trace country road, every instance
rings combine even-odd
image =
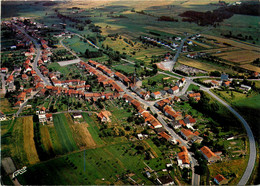
[[[240,181],[239,181],[238,185],[246,185],[253,171],[256,159],[256,146],[254,137],[251,129],[248,124],[242,116],[229,105],[224,101],[208,90],[206,92],[209,94],[222,104],[236,116],[241,122],[246,130],[249,141],[250,152],[249,157],[248,164],[246,169]]]
[[[36,72],[39,77],[43,80],[45,84],[50,86],[51,84],[50,82],[45,79],[45,78],[41,73],[37,67],[37,63],[41,55],[41,50],[40,46],[35,39],[30,36],[26,33],[24,29],[16,25],[15,26],[24,34],[32,41],[33,41],[34,44],[36,48],[37,52],[35,59],[34,57],[33,68]]]

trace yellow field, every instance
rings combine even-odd
[[[202,34],[202,36],[203,36],[210,39],[214,39],[221,43],[225,43],[223,42],[230,44],[235,47],[247,50],[252,50],[258,52],[260,52],[260,49],[256,46],[242,43],[238,42],[232,40],[219,37],[215,36],[208,35],[206,34]]]
[[[227,60],[234,63],[243,64],[250,63],[254,60],[258,58],[260,58],[260,53],[255,52],[247,50],[243,50],[241,51],[235,51],[222,53],[214,54],[214,56],[217,56],[225,60]]]
[[[53,151],[53,147],[50,139],[51,139],[48,128],[48,126],[44,125],[45,126],[41,125],[40,128],[41,137],[41,141],[46,151],[49,153]]]
[[[22,118],[23,128],[24,147],[25,153],[26,151],[27,158],[30,164],[34,164],[38,162],[39,162],[39,158],[37,153],[34,141],[33,123],[33,119],[32,116],[27,116],[29,117],[24,117]]]
[[[253,71],[260,73],[260,67],[257,67],[253,65],[249,64],[243,64],[245,65],[240,65],[240,67],[248,70]]]
[[[9,100],[5,98],[1,98],[0,101],[0,107],[2,112],[4,113],[15,112],[16,110],[17,109],[13,109],[9,101],[7,101]]]
[[[202,50],[199,52],[204,52],[209,54],[213,54],[219,51],[224,52],[232,51],[241,50],[239,48],[235,47],[228,47],[224,48],[219,48],[206,50]],[[193,53],[195,52],[191,52],[189,53]]]
[[[96,25],[101,27],[102,34],[105,35],[114,33],[119,32],[117,31],[126,27],[122,26],[121,26],[113,24],[109,24],[101,22],[97,22]]]
[[[210,178],[214,178],[217,174],[222,174],[223,176],[223,173],[229,174],[234,173],[236,174],[236,178],[235,178],[230,182],[227,184],[232,185],[236,185],[240,179],[243,174],[245,169],[247,165],[247,163],[246,159],[240,159],[236,160],[233,160],[225,161],[217,163],[212,164],[208,166],[210,173]]]
[[[180,57],[178,60],[179,63],[185,65],[199,69],[209,72],[214,71],[219,71],[232,72],[232,70],[225,68],[209,64],[203,62],[199,62],[199,61],[193,59]]]
[[[77,145],[80,149],[91,148],[95,148],[97,145],[93,139],[87,128],[88,126],[88,124],[84,123],[74,124],[74,123],[69,113],[66,113],[65,115],[67,119],[69,125],[73,132],[73,136]]]
[[[212,46],[207,45],[193,40],[189,40],[187,41],[192,41],[193,43],[205,48],[210,49],[208,48],[212,48]]]

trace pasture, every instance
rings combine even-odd
[[[98,50],[94,47],[90,45],[89,45],[87,41],[83,41],[82,39],[77,36],[73,36],[72,38],[68,38],[63,41],[63,42],[67,47],[71,49],[77,53],[82,53],[84,54],[87,48],[88,49],[91,51],[96,51]]]
[[[62,146],[64,152],[70,152],[78,149],[78,148],[73,138],[73,135],[70,129],[66,118],[64,114],[57,114],[53,116],[53,120],[55,129],[57,133],[58,138]]]
[[[147,163],[152,169],[159,170],[165,167],[165,161],[159,157],[149,160],[145,159],[145,155],[136,150],[135,146],[146,146],[141,142],[128,142],[114,145],[107,145],[103,147],[92,149],[70,154],[59,158],[42,163],[29,167],[26,173],[17,177],[21,184],[80,184],[84,185],[95,184],[130,184],[133,182],[128,177],[134,176],[135,180],[141,183],[150,184],[154,184],[143,175],[145,166],[143,162]],[[154,144],[149,140],[150,147],[153,148]],[[155,150],[160,154],[160,149]],[[85,167],[83,166],[85,161]]]
[[[168,76],[163,74],[158,74],[152,77],[147,78],[142,81],[142,87],[146,88],[150,91],[152,92],[159,91],[163,90],[163,88],[171,85],[173,86],[177,80],[177,79]]]
[[[223,53],[215,54],[213,55],[216,56],[225,60],[232,62],[236,64],[245,64],[250,63],[254,60],[258,58],[260,58],[260,53],[248,50],[244,50],[240,51],[236,51],[226,52],[222,54]]]
[[[36,149],[34,139],[33,120],[31,116],[27,116],[25,117],[20,117],[14,120],[4,122],[6,125],[1,126],[1,129],[4,129],[2,134],[1,136],[2,152],[3,157],[10,156],[11,156],[15,163],[18,168],[21,168],[26,165],[30,165],[39,162],[39,158]]]

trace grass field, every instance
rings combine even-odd
[[[33,121],[31,116],[28,116],[24,117],[20,117],[16,119],[13,121],[8,121],[6,126],[8,131],[2,134],[1,139],[2,137],[1,145],[2,153],[5,152],[4,157],[9,156],[11,156],[14,161],[16,166],[19,168],[21,168],[26,165],[30,165],[39,162],[39,158],[36,150],[34,140]],[[2,125],[1,128],[2,130]],[[8,152],[10,153],[5,153]]]
[[[234,173],[236,177],[233,179],[229,180],[229,185],[236,185],[240,179],[243,174],[245,169],[247,165],[247,161],[245,158],[241,158],[241,159],[225,161],[217,163],[212,164],[208,166],[210,173],[210,177],[213,178],[218,174],[221,174],[225,176],[226,178],[229,174],[229,176],[233,173]]]
[[[250,63],[256,59],[260,57],[260,53],[252,51],[247,50],[244,50],[240,51],[236,51],[226,52],[222,54],[222,53],[217,54],[213,55],[216,56],[225,60],[232,62],[236,64],[245,64]]]
[[[53,145],[51,141],[51,137],[48,129],[48,126],[44,125],[46,126],[40,125],[40,129],[41,143],[43,146],[45,151],[48,155],[52,155],[54,153],[53,148],[54,150]]]
[[[233,70],[225,68],[223,66],[211,63],[203,62],[202,62],[198,60],[187,58],[182,56],[178,59],[178,63],[192,67],[209,72],[214,71],[219,71],[232,73],[233,71]]]
[[[85,185],[92,184],[129,184],[132,182],[124,176],[129,173],[133,173],[137,179],[146,184],[153,184],[143,174],[144,168],[145,166],[143,162],[144,160],[152,168],[166,167],[163,161],[158,158],[152,160],[145,160],[143,154],[139,154],[133,147],[132,142],[117,144],[94,149],[90,149],[77,153],[70,154],[57,159],[52,160],[29,167],[27,172],[18,178],[22,184],[69,184],[81,184]],[[84,166],[84,160],[85,162],[85,169]],[[117,178],[120,177],[120,180]]]
[[[152,77],[147,78],[142,81],[142,86],[147,88],[152,92],[163,90],[164,87],[163,82],[167,83],[168,85],[168,83],[174,85],[177,79],[168,76],[163,74],[158,74]],[[155,85],[152,85],[152,82],[156,82]],[[149,84],[150,82],[150,86]]]
[[[68,123],[64,114],[57,114],[53,116],[53,118],[55,129],[57,133],[59,140],[61,143],[62,147],[65,153],[66,152],[70,152],[78,149],[78,148],[73,138],[72,132],[71,131],[68,125]]]
[[[86,113],[82,113],[82,115],[85,121],[87,122],[88,126],[88,130],[90,133],[92,137],[96,144],[101,145],[106,143],[99,137],[99,129],[95,122],[92,118],[93,118],[93,116],[91,117]]]
[[[73,36],[72,38],[68,38],[63,41],[64,44],[69,48],[78,53],[80,53],[80,52],[84,54],[87,48],[88,49],[91,51],[97,51],[97,49],[88,44],[87,41],[85,42],[81,40],[78,36]]]
[[[33,118],[30,116],[26,117],[23,117],[21,123],[22,121],[23,127],[23,133],[24,149],[27,156],[27,158],[29,162],[29,164],[34,164],[38,162],[39,162],[39,158],[35,147],[34,136],[33,122]]]
[[[80,149],[91,148],[97,147],[95,146],[98,144],[96,144],[87,128],[89,124],[83,123],[74,124],[74,122],[71,117],[69,113],[66,113],[65,116],[71,130],[74,138],[77,145]]]
[[[188,91],[192,91],[194,89],[195,90],[199,90],[201,88],[196,85],[192,84],[190,84],[187,90]]]
[[[123,64],[121,65],[117,65],[114,67],[112,67],[112,69],[122,72],[127,73],[125,74],[130,74],[135,72],[135,68],[134,65],[130,64]]]
[[[4,98],[0,98],[0,105],[1,111],[5,114],[11,114],[16,112],[17,110],[18,109],[13,109],[11,103],[7,100],[9,99]]]

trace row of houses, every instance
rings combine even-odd
[[[145,109],[143,104],[142,104],[137,100],[126,94],[125,95],[124,93],[123,98],[128,104],[134,105],[132,106],[137,110],[139,115],[145,119],[145,121],[151,129],[154,129],[156,133],[157,133],[160,138],[163,138],[172,143],[176,143],[175,139],[170,135],[168,134],[160,122],[149,112]]]

